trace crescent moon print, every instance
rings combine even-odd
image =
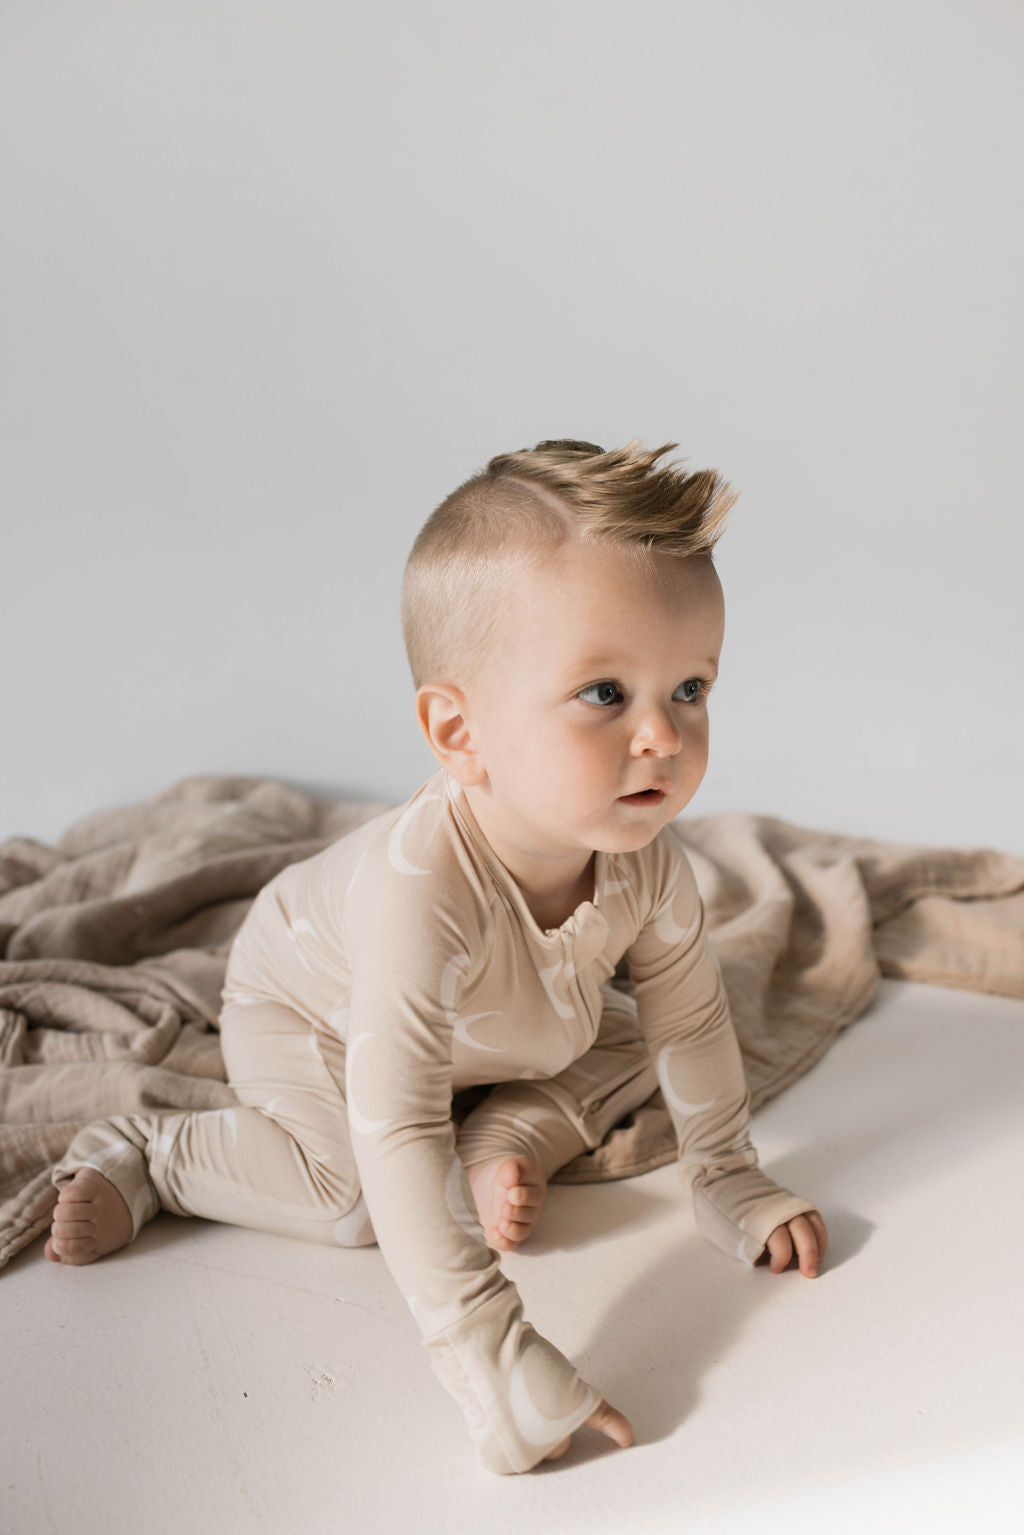
[[[447,1019],[457,1039],[465,1045],[476,1050],[500,1053],[500,1047],[493,1047],[473,1039],[468,1032],[469,1025],[483,1018],[498,1015],[496,1009],[461,1018],[455,1011],[454,1005],[459,983],[470,962],[469,954],[459,954],[451,958],[445,966],[440,983],[440,999]]]
[[[659,1053],[656,1064],[657,1076],[665,1098],[679,1116],[686,1118],[712,1107],[714,1099],[699,1103],[688,1101],[679,1096],[672,1084],[670,1069],[670,1059],[673,1052],[671,1047],[667,1047]]]
[[[570,1019],[575,1017],[575,1011],[571,1006],[560,1000],[555,990],[555,981],[558,976],[565,976],[564,963],[560,961],[554,965],[540,970],[539,975],[554,1009],[560,1017]]]
[[[660,939],[667,944],[679,944],[691,938],[696,932],[700,925],[700,915],[685,928],[680,927],[676,922],[670,909],[660,913],[654,924],[655,932]]]
[[[469,1016],[464,1018],[454,1017],[449,1019],[452,1025],[455,1037],[462,1043],[476,1050],[500,1053],[500,1047],[492,1047],[471,1037],[468,1032],[469,1025],[483,1018],[497,1015],[492,1011]]]
[[[450,1213],[460,1227],[468,1234],[482,1243],[484,1239],[484,1233],[475,1209],[471,1207],[466,1197],[466,1191],[469,1187],[461,1160],[456,1156],[448,1172],[445,1183],[445,1200]]]
[[[737,1245],[736,1256],[742,1261],[753,1266],[761,1250],[761,1245],[755,1242],[752,1238],[744,1236]]]
[[[451,957],[444,967],[439,988],[441,1005],[446,1014],[450,1014],[454,1009],[458,985],[470,961],[469,954],[461,953]]]
[[[410,822],[423,807],[433,801],[442,800],[442,795],[424,795],[405,811],[391,832],[388,843],[388,857],[392,867],[401,873],[409,875],[428,875],[432,870],[415,865],[406,858],[402,848],[402,842]]]
[[[307,932],[316,937],[315,931],[307,919],[296,919],[287,923],[286,930],[289,939],[295,949],[296,954],[304,968],[311,974],[316,974],[314,967],[310,964],[302,950],[299,938],[299,932]]]
[[[371,1245],[376,1241],[375,1234],[363,1194],[360,1192],[356,1203],[350,1211],[336,1222],[333,1228],[333,1235],[339,1246],[354,1247]]]
[[[580,1422],[578,1409],[572,1413],[561,1418],[551,1418],[542,1413],[530,1396],[525,1377],[524,1359],[529,1351],[529,1346],[516,1362],[512,1372],[509,1388],[509,1405],[518,1431],[529,1444],[539,1446],[561,1438],[570,1433]],[[588,1415],[596,1401],[596,1395],[591,1387],[587,1404]]]
[[[344,899],[347,901],[351,895],[354,886],[365,861],[369,849],[365,847],[357,862],[347,885]]]
[[[362,1033],[348,1044],[348,1099],[347,1108],[350,1127],[361,1135],[372,1135],[389,1126],[392,1122],[390,1118],[374,1120],[360,1113],[354,1101],[352,1093],[352,1077],[354,1060],[359,1049],[373,1037],[368,1033]]]

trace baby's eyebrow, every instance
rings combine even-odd
[[[566,670],[566,675],[574,675],[578,673],[597,673],[602,671],[611,672],[621,668],[621,656],[617,660],[606,654],[593,654],[574,661]]]

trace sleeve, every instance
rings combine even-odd
[[[386,944],[382,938],[383,917],[371,883],[345,911],[345,938],[353,969],[346,1058],[346,1094],[352,1145],[365,1199],[383,1256],[420,1329],[422,1341],[440,1381],[460,1404],[482,1465],[499,1474],[527,1471],[588,1418],[600,1396],[579,1377],[573,1365],[525,1320],[519,1292],[501,1272],[497,1256],[486,1246],[462,1163],[456,1153],[452,1116],[451,1023],[443,1005],[445,972],[454,959],[456,972],[467,958],[465,944],[439,910],[419,899],[388,910]]]
[[[705,1237],[727,1253],[753,1265],[761,1255],[774,1228],[817,1207],[780,1187],[761,1170],[750,1136],[750,1098],[720,967],[707,936],[704,907],[685,852],[662,835],[649,847],[652,857],[650,906],[641,929],[626,955],[637,1001],[640,1021],[677,1139],[680,1176],[691,1189],[697,1226]]]

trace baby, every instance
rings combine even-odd
[[[406,568],[401,608],[420,726],[440,768],[403,806],[376,817],[313,857],[285,869],[258,895],[230,951],[220,1025],[225,1064],[240,1106],[214,1112],[117,1115],[81,1131],[53,1175],[60,1192],[46,1253],[53,1262],[88,1263],[125,1245],[160,1208],[349,1247],[378,1242],[442,1382],[460,1404],[482,1463],[496,1473],[520,1472],[566,1453],[573,1431],[587,1422],[621,1446],[632,1444],[632,1426],[529,1321],[497,1258],[529,1238],[543,1210],[548,1179],[661,1089],[677,1135],[680,1176],[692,1192],[698,1229],[729,1255],[814,1277],[825,1252],[826,1228],[818,1210],[765,1177],[750,1140],[749,1099],[727,1001],[691,868],[669,826],[701,784],[708,756],[708,702],[723,639],[724,607],[711,552],[734,496],[712,470],[688,474],[633,443],[619,451],[564,439],[495,458],[442,502],[418,535]],[[475,1106],[456,1124],[452,1095],[475,1087]]]

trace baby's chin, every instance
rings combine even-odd
[[[594,851],[609,853],[624,853],[640,851],[651,843],[672,817],[664,816],[651,819],[647,825],[603,830],[601,834],[596,834],[592,844]]]

